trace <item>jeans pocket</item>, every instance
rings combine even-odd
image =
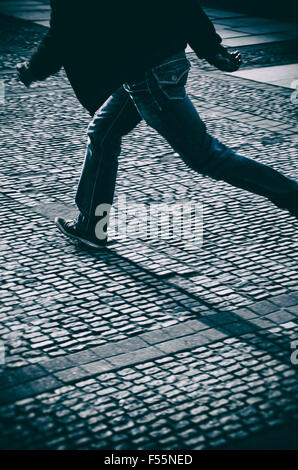
[[[171,100],[183,99],[186,97],[186,93],[185,86],[187,81],[188,75],[191,65],[187,58],[183,58],[177,59],[171,61],[165,62],[153,68],[152,71],[154,77],[160,89],[167,98]]]

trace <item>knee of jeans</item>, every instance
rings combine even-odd
[[[99,125],[93,122],[89,125],[87,133],[89,143],[94,147],[101,150],[105,142],[109,142],[110,139],[107,138],[107,132]]]
[[[103,139],[103,133],[99,124],[98,126],[93,120],[89,126],[88,125],[87,135],[90,142],[97,147],[100,146],[101,146]]]
[[[88,142],[97,152],[93,155],[97,155],[99,151],[107,153],[115,156],[119,153],[121,146],[121,137],[114,134],[108,131],[100,126],[101,125],[97,126],[93,123],[91,123],[88,128],[88,133],[87,131],[88,138]]]

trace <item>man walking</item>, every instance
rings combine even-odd
[[[121,138],[132,130],[142,119],[162,135],[188,166],[200,173],[266,197],[280,208],[288,209],[294,217],[298,217],[298,183],[269,167],[254,160],[239,155],[211,136],[185,91],[190,64],[185,55],[185,49],[188,43],[198,56],[223,71],[236,71],[241,65],[240,52],[229,53],[221,44],[221,38],[216,32],[212,23],[200,7],[198,0],[152,0],[148,3],[140,0],[112,0],[108,1],[86,0],[82,3],[68,0],[52,0],[51,27],[29,62],[18,65],[19,78],[28,87],[33,81],[42,80],[55,73],[63,66],[77,97],[93,118],[88,130],[88,145],[84,164],[76,195],[76,203],[79,210],[77,217],[70,222],[58,217],[56,223],[61,232],[72,239],[94,248],[105,246],[107,239],[106,226],[99,237],[95,229],[99,216],[95,209],[101,204],[112,205],[116,181],[118,158],[121,148]]]

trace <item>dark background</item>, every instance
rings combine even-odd
[[[298,4],[297,0],[284,0],[280,2],[269,0],[251,0],[247,1],[227,0],[207,0],[202,2],[203,6],[218,8],[231,9],[235,11],[245,12],[250,14],[263,15],[267,17],[271,17],[279,19],[286,19],[291,20],[298,19]]]

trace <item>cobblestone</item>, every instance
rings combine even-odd
[[[0,227],[1,283],[0,335],[5,347],[5,367],[0,365],[0,417],[6,432],[0,439],[0,448],[95,449],[179,448],[200,449],[217,448],[298,419],[296,368],[291,362],[291,343],[298,337],[297,228],[293,219],[263,200],[222,183],[216,183],[187,169],[161,138],[142,123],[123,143],[117,191],[117,196],[125,193],[130,200],[146,203],[179,201],[182,197],[204,203],[204,246],[192,253],[179,241],[150,239],[118,242],[100,254],[92,254],[70,245],[58,235],[52,221],[55,214],[73,215],[75,186],[79,176],[89,117],[76,102],[63,73],[25,90],[17,83],[13,69],[15,63],[29,56],[30,48],[38,42],[44,30],[41,26],[0,17],[0,50],[3,55],[0,71],[6,85],[6,104],[0,111],[2,165],[0,172],[0,212],[5,223]],[[286,174],[297,178],[297,116],[286,89],[253,82],[218,72],[189,54],[192,65],[188,88],[189,93],[212,133],[240,152],[281,169]],[[244,49],[247,65],[251,60],[260,65],[270,62],[275,50],[277,64],[286,60],[285,44]]]
[[[225,384],[227,398],[218,398],[218,381],[211,378],[217,376],[217,369],[206,374],[207,383],[200,377],[193,383],[182,378],[193,366],[191,361],[188,365],[183,359],[193,357],[195,366],[199,361],[207,364],[211,356],[198,348],[192,351],[164,358],[163,363],[167,364],[172,386],[165,387],[163,381],[153,379],[162,373],[161,364],[150,361],[141,369],[129,368],[106,374],[102,374],[92,379],[78,383],[79,377],[75,381],[75,386],[59,388],[52,393],[40,395],[30,400],[21,400],[14,405],[2,406],[0,410],[3,419],[9,419],[11,427],[15,418],[23,430],[20,434],[21,439],[31,436],[26,428],[28,420],[19,417],[19,413],[34,417],[36,413],[48,413],[45,409],[39,407],[38,402],[42,401],[44,405],[51,402],[55,404],[56,416],[66,427],[62,436],[54,439],[45,438],[46,448],[57,448],[58,444],[65,448],[84,448],[84,444],[98,448],[98,431],[106,429],[103,425],[99,428],[96,416],[103,412],[110,416],[109,425],[110,431],[100,434],[111,444],[120,441],[122,448],[132,445],[143,445],[146,439],[139,438],[131,441],[127,432],[134,429],[134,435],[138,435],[138,427],[134,425],[142,418],[143,426],[142,430],[160,445],[160,438],[167,446],[171,441],[194,449],[196,438],[204,448],[218,447],[220,441],[225,442],[246,437],[249,433],[261,428],[258,415],[266,420],[266,426],[275,426],[287,420],[289,412],[297,411],[297,404],[291,388],[292,383],[281,381],[281,375],[275,375],[279,389],[274,391],[270,390],[271,386],[254,368],[254,361],[249,361],[248,367],[238,380],[232,374]],[[76,424],[75,420],[63,419],[75,412],[85,422],[88,418],[88,426],[95,426],[94,437],[85,440],[84,431],[80,430],[84,425],[78,423],[78,431],[67,432],[68,421]],[[274,367],[277,373],[292,377],[295,373],[288,362],[282,363],[266,352],[263,357],[268,368]],[[220,344],[215,344],[219,355],[224,357],[233,350],[239,354],[239,348],[253,347],[250,343],[225,340]],[[180,423],[175,426],[175,435],[169,440],[161,439],[174,429],[167,427],[169,422],[163,418],[156,420],[156,414],[148,414],[147,407],[162,416],[169,416]],[[34,421],[35,425],[47,436],[53,427],[46,416],[38,416]],[[132,387],[130,380],[140,379],[143,374],[150,374],[153,380],[140,387]],[[197,435],[198,429],[188,429],[188,415],[204,435],[200,440]],[[117,388],[123,380],[129,382],[125,395],[117,394]],[[190,403],[186,394],[194,388],[196,395]],[[126,409],[129,414],[127,420],[120,425],[122,413]],[[250,384],[249,395],[239,393],[240,388],[247,391],[246,382]],[[167,414],[162,410],[168,406],[164,400],[172,404]],[[182,413],[174,415],[173,406]],[[283,397],[285,391],[287,396],[287,408]],[[105,382],[115,385],[104,388]],[[206,390],[204,405],[200,404]],[[217,420],[207,419],[215,415]],[[28,448],[35,445],[28,442]],[[73,402],[74,391],[77,399]],[[142,403],[146,403],[146,408],[142,408]],[[87,409],[83,402],[89,403]],[[113,410],[113,415],[109,414],[109,410]],[[134,409],[140,410],[135,415]],[[262,336],[253,338],[261,340]],[[20,411],[14,415],[16,408]],[[270,405],[272,399],[275,406]],[[95,396],[93,389],[98,391]],[[222,431],[218,429],[221,423]],[[84,437],[78,439],[79,434]]]

